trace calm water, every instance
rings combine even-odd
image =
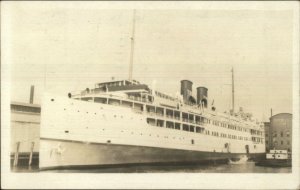
[[[30,167],[32,168],[25,167],[21,167],[13,168],[13,172],[48,172],[71,173],[161,173],[176,172],[199,173],[289,173],[292,171],[292,167],[287,167],[277,168],[267,167],[255,166],[254,162],[249,161],[242,164],[238,164],[234,165],[233,164],[201,165],[192,165],[160,166],[131,166],[116,168],[103,168],[93,169],[71,170],[59,170],[39,171],[37,167]]]

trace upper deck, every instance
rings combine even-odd
[[[147,85],[134,80],[133,81],[123,80],[117,80],[119,81],[114,81],[99,83],[95,84],[95,89],[90,89],[88,88],[78,93],[69,94],[68,96],[76,99],[89,100],[93,100],[99,98],[105,98],[106,103],[115,98],[116,102],[121,101],[130,102],[127,104],[134,104],[153,107],[155,111],[156,108],[166,110],[172,110],[173,113],[177,111],[182,112],[188,113],[192,115],[205,117],[206,118],[217,121],[216,124],[227,123],[230,121],[234,126],[236,125],[240,126],[241,125],[247,128],[255,130],[263,131],[262,126],[257,122],[248,117],[243,117],[242,114],[236,113],[224,113],[209,109],[200,104],[200,105],[189,103],[184,102],[182,97],[173,97],[164,93],[154,90],[153,90]]]

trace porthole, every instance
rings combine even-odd
[[[79,110],[76,112],[81,112]]]
[[[95,115],[97,114],[95,113],[94,113]]]
[[[67,130],[65,130],[65,133],[69,133],[69,131]]]
[[[63,109],[66,110],[66,108]]]
[[[51,101],[54,101],[54,99],[51,99]]]
[[[107,140],[107,143],[111,143],[111,140]]]

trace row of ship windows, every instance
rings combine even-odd
[[[251,140],[257,142],[263,143],[263,139],[262,138],[252,137],[251,139],[247,137],[240,136],[229,134],[221,133],[213,131],[210,134],[210,131],[205,129],[201,127],[190,125],[182,124],[174,122],[166,121],[166,128],[180,130],[192,132],[200,133],[217,137],[242,140],[248,141]],[[156,120],[152,118],[147,118],[147,123],[150,125],[160,127],[164,127],[164,121],[162,120]]]
[[[192,125],[190,125],[182,124],[182,130],[187,131],[199,133],[205,133],[206,135],[210,135],[210,131],[205,129],[201,127],[196,127]],[[219,133],[217,132],[212,132],[211,135],[213,136],[225,138],[235,139],[248,141],[249,139],[246,137],[239,136],[228,134],[229,135],[222,133],[219,136]],[[147,123],[151,125],[155,125],[161,127],[165,126],[164,125],[164,121],[162,120],[156,120],[151,118],[147,118]],[[166,122],[166,127],[168,128],[180,130],[181,128],[181,124],[179,123],[175,123],[167,121]],[[263,142],[262,138],[252,137],[252,141],[259,142]],[[228,125],[228,128],[235,129],[236,129],[236,126]],[[210,123],[210,120],[205,118],[204,117],[204,121]],[[221,126],[226,127],[226,124],[221,123]],[[214,121],[213,120],[213,124],[217,125],[218,124]],[[115,119],[117,116],[118,115],[114,115]],[[239,127],[238,127],[238,129],[243,129]],[[94,112],[95,115],[98,113]],[[85,112],[88,114],[89,114],[89,112]],[[119,116],[122,118],[123,118],[123,116]],[[102,107],[99,109],[103,109]],[[79,110],[76,112],[80,112]],[[103,116],[104,117],[105,117],[104,113]],[[66,108],[63,109],[66,110]]]
[[[166,108],[148,105],[141,104],[128,101],[122,101],[115,99],[95,97],[94,99],[90,97],[85,97],[87,98],[81,98],[81,100],[88,101],[93,101],[97,103],[109,104],[114,105],[119,105],[133,108],[134,109],[143,112],[144,110],[144,105],[146,108],[147,113],[151,115],[155,114],[162,117],[165,115],[169,118],[173,118],[178,120],[182,119],[182,121],[191,123],[195,123],[199,124],[204,123],[210,124],[211,123],[216,126],[218,126],[230,129],[235,130],[246,132],[251,132],[251,134],[263,135],[261,131],[252,129],[250,130],[246,128],[222,122],[216,120],[212,120],[204,117],[175,110]]]
[[[161,136],[157,134],[157,135],[148,134],[148,135],[149,136],[160,138],[161,137],[167,139],[169,139],[169,136]],[[174,139],[174,140],[176,139],[181,140],[185,140],[185,138],[183,137],[176,137],[172,136],[174,137],[170,137],[170,139]],[[136,134],[141,136],[145,135],[143,136],[147,135],[147,134],[140,133],[136,133]],[[192,145],[195,144],[195,140],[193,139],[191,139],[191,143]],[[216,132],[212,132],[212,135],[218,135],[218,133]],[[69,130],[67,130],[63,131],[67,134],[69,133]],[[133,135],[135,134],[135,132],[131,131],[130,134]],[[111,143],[111,140],[107,140],[107,143]],[[225,149],[228,145],[228,144],[227,142],[225,145]],[[120,132],[124,133],[125,131],[123,130]],[[105,131],[105,129],[102,129],[102,131]],[[255,148],[256,148],[255,144],[254,147]],[[88,129],[88,127],[85,128]],[[225,135],[227,134],[222,134]],[[242,140],[241,138],[240,140]]]
[[[169,139],[169,137],[170,136],[161,136],[157,134],[158,135],[152,134],[154,135],[150,134],[140,133],[136,133],[132,131],[129,133],[132,135],[136,134],[142,136],[146,136],[146,135],[159,138],[161,137],[162,138]],[[183,137],[176,137],[172,136],[174,137],[170,137],[170,139],[172,139],[185,140],[185,138]],[[67,134],[71,131],[68,130],[63,131]],[[122,130],[120,131],[123,133],[126,131]],[[191,139],[192,142],[194,142],[194,141],[195,140]],[[105,131],[105,129],[102,129],[102,131]],[[109,143],[111,142],[109,139]],[[88,129],[88,127],[85,128]],[[193,144],[195,143],[191,143]]]
[[[182,130],[185,131],[200,133],[208,135],[210,135],[210,131],[209,130],[205,130],[204,128],[191,125],[182,124]],[[227,134],[215,132],[213,131],[211,134],[212,136],[224,138],[235,139],[248,141],[249,139],[246,137],[239,136],[228,134],[227,136]],[[164,121],[162,120],[156,120],[152,118],[147,118],[147,122],[148,124],[160,127],[164,127]],[[166,128],[174,129],[179,130],[181,129],[181,124],[179,123],[175,123],[167,121],[166,122]],[[252,141],[261,142],[262,144],[263,140],[260,138],[256,138],[252,137]],[[117,116],[118,115],[114,115],[115,119]],[[120,116],[120,118],[123,118],[123,116]],[[95,115],[98,113],[94,112]],[[89,112],[85,112],[88,114],[89,114]],[[76,112],[80,112],[79,110]],[[105,117],[104,113],[103,116],[104,117]],[[101,109],[103,109],[102,106]],[[66,108],[63,109],[66,110]]]

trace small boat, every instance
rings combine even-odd
[[[270,152],[266,154],[266,159],[260,161],[255,163],[256,166],[260,166],[275,167],[291,167],[291,153],[287,153],[289,152],[286,150],[270,150]]]

